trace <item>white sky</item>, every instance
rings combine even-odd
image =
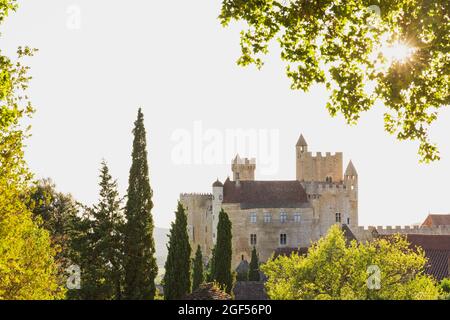
[[[277,132],[277,145],[269,144],[269,158],[257,159],[257,166],[263,160],[271,160],[277,170],[257,170],[257,179],[295,179],[295,144],[301,131],[305,136],[311,151],[343,151],[345,164],[352,159],[359,174],[359,217],[361,225],[404,225],[423,221],[429,212],[450,212],[449,189],[450,174],[449,109],[442,112],[432,131],[432,138],[439,144],[442,161],[429,165],[418,165],[417,144],[397,141],[383,131],[382,107],[364,114],[358,126],[349,128],[340,117],[332,119],[324,108],[328,94],[319,86],[307,93],[291,91],[275,46],[262,71],[238,67],[235,62],[239,55],[239,29],[237,24],[224,30],[217,19],[220,8],[220,0],[123,1],[111,0],[23,0],[18,12],[10,17],[3,28],[0,44],[3,51],[11,55],[18,45],[29,45],[40,49],[38,55],[29,60],[33,77],[30,94],[38,110],[32,121],[33,137],[28,141],[27,160],[37,177],[52,177],[60,191],[72,193],[78,200],[90,204],[96,201],[98,192],[98,171],[102,157],[108,161],[113,175],[118,178],[122,195],[126,191],[129,167],[131,162],[132,129],[138,106],[143,107],[148,138],[149,161],[155,208],[153,212],[157,226],[166,227],[171,223],[179,192],[210,192],[212,182],[218,177],[223,181],[230,173],[230,161],[236,150],[222,147],[221,164],[209,164],[207,156],[195,158],[194,154],[208,151],[208,139],[222,137],[230,130],[251,129],[258,133]],[[192,160],[181,165],[171,155],[179,144],[172,137],[184,132],[193,137]],[[203,148],[195,137],[199,122],[203,128]],[[238,149],[242,156],[262,156],[265,151],[259,148],[250,154]],[[77,9],[81,10],[79,30],[76,17]]]

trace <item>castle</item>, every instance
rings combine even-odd
[[[212,193],[204,194],[180,194],[180,200],[187,212],[189,234],[191,247],[195,249],[199,244],[206,259],[210,257],[215,244],[219,212],[224,208],[232,223],[232,268],[244,265],[250,260],[252,247],[256,247],[260,260],[265,261],[274,254],[285,254],[295,251],[304,253],[311,244],[326,234],[331,225],[337,224],[341,226],[348,240],[371,241],[376,238],[396,234],[404,234],[413,247],[417,246],[422,247],[429,262],[425,271],[439,280],[450,276],[450,215],[431,215],[419,226],[390,226],[364,227],[358,225],[358,174],[351,160],[343,174],[343,154],[339,152],[332,154],[327,152],[324,156],[319,152],[314,155],[308,151],[308,145],[302,134],[296,143],[296,179],[289,181],[261,181],[255,180],[256,159],[240,158],[238,154],[232,161],[231,167],[233,179],[227,178],[225,182],[215,181],[212,185]]]
[[[212,194],[181,194],[180,199],[187,212],[191,247],[196,248],[198,244],[207,257],[210,253],[216,241],[216,232],[219,213],[222,208],[226,211],[232,223],[232,240],[233,254],[232,261],[234,268],[243,260],[250,260],[252,247],[256,247],[262,261],[268,260],[277,249],[308,248],[311,243],[326,234],[331,225],[338,223],[347,225],[352,229],[358,229],[358,173],[350,160],[343,174],[343,153],[312,154],[309,150],[305,138],[301,135],[296,145],[296,179],[288,181],[261,181],[255,180],[256,159],[240,158],[238,154],[232,162],[231,168],[234,179],[227,178],[225,182],[215,181],[212,186]]]

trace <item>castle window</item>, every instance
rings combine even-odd
[[[336,213],[335,216],[337,224],[338,223],[342,222],[341,221],[341,213]]]
[[[265,213],[264,216],[264,223],[270,223],[271,221],[271,214],[269,213]]]
[[[296,223],[300,223],[301,217],[299,213],[295,213],[297,214],[294,214],[294,222]]]
[[[347,218],[347,223],[349,226],[350,222],[350,218]]]
[[[287,243],[287,235],[285,234],[280,234],[280,245],[286,245]]]
[[[281,223],[285,223],[287,220],[287,213],[283,212],[280,214],[280,221]]]
[[[250,244],[254,246],[255,245],[257,244],[257,239],[256,234],[251,234],[250,237]]]
[[[257,214],[255,213],[251,213],[250,218],[250,222],[252,223],[256,223],[257,221]]]

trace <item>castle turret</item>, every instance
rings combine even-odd
[[[308,146],[306,141],[303,135],[301,134],[297,142],[296,146],[297,150],[297,154],[302,153],[303,153],[307,152],[307,148]]]
[[[358,226],[358,175],[356,170],[351,160],[349,163],[344,174],[344,184],[346,188],[348,194],[350,207],[347,213],[348,215],[344,222],[352,227]]]
[[[223,184],[217,179],[213,184],[213,190],[212,211],[212,217],[211,221],[212,225],[211,227],[212,233],[212,239],[213,245],[216,245],[217,233],[218,218],[222,207],[223,197]]]
[[[358,181],[358,175],[356,170],[351,160],[350,160],[348,165],[344,174],[344,182],[348,189],[349,188],[351,190],[357,191]]]
[[[255,179],[255,175],[256,163],[255,159],[249,159],[247,158],[241,159],[238,154],[232,162],[233,181],[254,181]]]

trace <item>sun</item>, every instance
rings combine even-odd
[[[403,63],[408,62],[415,52],[416,50],[412,47],[402,42],[398,41],[390,44],[385,44],[382,49],[381,52],[386,59],[389,65],[396,63]]]

